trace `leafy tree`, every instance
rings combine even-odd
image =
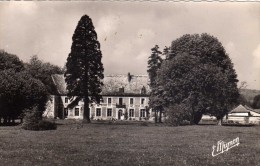
[[[64,73],[62,69],[59,67],[55,65],[41,61],[37,56],[38,55],[33,55],[35,56],[32,56],[28,64],[25,65],[26,67],[27,72],[31,74],[34,78],[38,79],[43,82],[46,87],[47,91],[52,94],[53,93],[57,93],[55,92],[56,90],[55,85],[54,85],[52,80],[51,75],[56,74],[62,74]]]
[[[185,35],[178,39],[172,42],[170,52],[167,56],[158,72],[157,83],[155,94],[160,101],[164,108],[168,108],[173,105],[185,104],[186,108],[190,111],[190,116],[188,120],[192,123],[198,123],[203,113],[208,113],[215,116],[220,120],[236,102],[239,95],[238,93],[237,84],[238,80],[231,61],[220,42],[212,36],[205,34],[199,35],[195,35]]]
[[[254,109],[260,109],[260,93],[258,96],[257,94],[254,98],[252,106]]]
[[[68,96],[72,97],[76,96],[84,99],[84,112],[83,116],[85,121],[90,122],[90,117],[89,119],[90,114],[89,105],[90,102],[99,102],[101,98],[101,88],[103,84],[101,81],[104,77],[103,73],[104,69],[101,61],[102,55],[100,48],[100,44],[97,39],[97,35],[94,28],[92,21],[90,17],[86,15],[81,17],[76,28],[72,38],[73,42],[72,41],[71,51],[67,59],[65,75],[65,80],[67,84]]]
[[[157,111],[159,110],[161,116],[161,105],[159,105],[156,101],[158,100],[153,100],[156,98],[153,96],[154,92],[153,91],[156,86],[156,84],[157,72],[161,65],[162,61],[161,55],[162,53],[163,52],[159,51],[159,47],[158,45],[154,45],[156,46],[151,49],[152,53],[148,60],[148,69],[147,71],[149,75],[151,91],[149,102],[150,107],[152,107],[155,112],[155,122],[157,123],[158,118],[157,117]],[[161,117],[160,115],[159,121],[161,122]]]
[[[16,71],[17,72],[24,70],[24,65],[23,63],[16,55],[10,54],[4,51],[0,51],[0,70],[5,70],[12,69]]]
[[[0,71],[0,117],[4,118],[5,123],[11,119],[13,120],[19,117],[22,113],[24,109],[28,109],[36,105],[38,109],[42,114],[45,109],[45,105],[48,98],[46,89],[42,82],[38,80],[31,77],[31,75],[24,71],[18,72],[14,71],[16,70],[8,69],[10,70],[6,70]]]

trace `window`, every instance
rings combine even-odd
[[[129,109],[129,117],[134,117],[134,109]]]
[[[108,117],[112,116],[112,110],[113,109],[109,108],[107,110],[107,115]]]
[[[130,98],[130,105],[133,105],[134,103],[134,99],[132,98]]]
[[[123,105],[123,98],[119,98],[119,105]]]
[[[141,98],[141,105],[144,105],[145,99],[146,98]]]
[[[141,109],[140,112],[140,117],[145,117],[145,109]]]
[[[146,88],[143,86],[141,90],[141,94],[146,94]]]
[[[64,108],[64,116],[67,117],[68,115],[68,108]]]
[[[75,116],[79,116],[79,108],[75,108]]]
[[[124,93],[124,87],[120,88],[119,89],[119,93]]]
[[[108,98],[108,105],[111,105],[112,101],[112,99],[110,98]]]
[[[101,108],[96,108],[96,116],[101,116]]]
[[[70,98],[65,97],[65,103],[68,103],[69,99]]]

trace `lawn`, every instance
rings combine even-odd
[[[75,121],[58,121],[59,125],[57,130],[49,131],[27,131],[20,128],[20,126],[7,126],[9,127],[0,126],[0,165],[82,165],[86,166],[95,165],[125,165],[169,165],[173,166],[186,165],[196,165],[200,166],[205,165],[231,165],[242,166],[260,165],[260,126],[250,127],[234,127],[209,125],[189,126],[174,127],[156,126],[154,124],[142,125],[142,123],[125,124],[107,124],[99,123],[85,124],[82,126]],[[238,137],[240,140],[240,144],[226,152],[215,157],[212,157],[212,146],[217,145],[217,141],[222,140],[226,142],[233,140]]]

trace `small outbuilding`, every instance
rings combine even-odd
[[[239,105],[228,113],[223,119],[223,124],[230,125],[260,125],[260,110],[256,109],[253,109],[247,106]]]

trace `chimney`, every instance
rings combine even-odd
[[[128,82],[132,81],[131,80],[131,76],[132,77],[129,71],[128,73]]]

